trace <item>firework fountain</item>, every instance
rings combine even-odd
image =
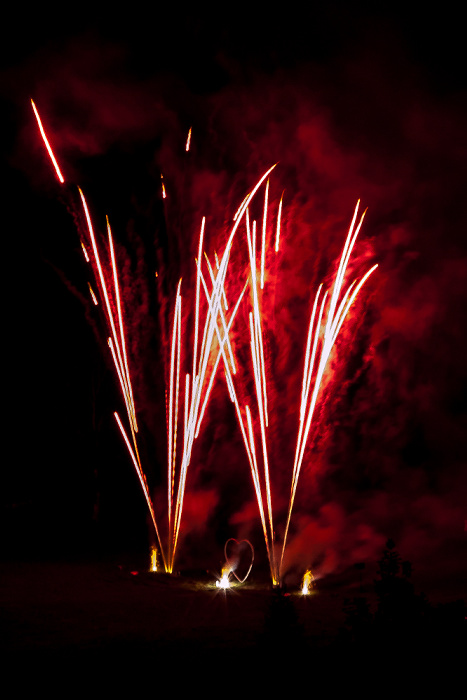
[[[137,474],[148,506],[165,570],[172,573],[179,540],[188,471],[195,441],[199,434],[210,396],[221,364],[229,396],[234,406],[250,468],[273,584],[278,584],[283,574],[283,562],[295,499],[307,443],[330,356],[347,315],[359,292],[378,265],[373,266],[359,279],[354,280],[343,294],[346,272],[364,216],[357,221],[359,207],[357,203],[331,290],[324,292],[322,283],[315,294],[308,330],[304,361],[296,443],[286,521],[281,546],[276,539],[268,442],[269,408],[263,334],[262,296],[265,285],[268,240],[275,254],[279,253],[283,196],[270,216],[269,178],[276,165],[272,165],[259,179],[243,200],[235,215],[222,255],[212,263],[204,249],[205,219],[201,221],[196,261],[196,280],[194,294],[194,325],[192,336],[190,371],[182,376],[182,357],[188,353],[181,344],[188,335],[183,323],[182,304],[182,279],[178,284],[173,308],[167,395],[167,543],[163,545],[150,492],[138,449],[138,430],[137,413],[128,358],[126,334],[113,236],[108,218],[106,244],[98,240],[84,193],[78,188],[81,210],[79,217],[84,223],[81,244],[87,261],[92,267],[97,293],[89,286],[94,302],[103,308],[108,332],[108,346],[125,407],[127,428],[117,411],[114,416]],[[249,341],[254,394],[245,400],[238,399],[246,393],[237,378],[237,365],[230,338],[239,307],[248,297],[246,289],[250,290]],[[240,246],[246,243],[248,264],[235,273],[236,279],[244,277],[243,287],[231,307],[226,283],[234,242]],[[40,132],[59,181],[63,185],[65,181],[46,134],[35,104],[31,101]],[[252,217],[253,201],[262,188],[264,193],[260,225]],[[226,554],[224,586],[235,567]],[[186,143],[186,151],[190,148],[191,128]],[[167,196],[162,178],[162,195]]]

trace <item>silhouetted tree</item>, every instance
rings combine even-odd
[[[346,616],[344,626],[342,633],[343,641],[354,644],[367,644],[370,640],[373,621],[368,598],[361,596],[349,599],[345,598],[343,610]]]
[[[467,610],[465,602],[461,600],[434,606],[430,605],[424,594],[416,594],[410,579],[412,571],[412,563],[402,560],[392,540],[388,540],[378,565],[377,578],[373,581],[377,602],[373,616],[368,599],[362,596],[346,599],[344,605],[345,621],[333,650],[341,654],[341,658],[356,666],[365,658],[375,673],[386,673],[389,667],[392,674],[411,672],[419,674],[418,678],[427,678],[431,670],[444,666],[454,673],[457,667],[461,669],[467,646]]]
[[[412,569],[410,562],[403,562],[395,547],[393,540],[389,539],[378,566],[378,577],[374,583],[374,587],[378,602],[375,614],[375,630],[379,641],[390,645],[405,646],[421,639],[423,631],[427,624],[427,616],[429,607],[424,595],[417,595],[410,580]]]

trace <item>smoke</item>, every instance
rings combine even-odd
[[[342,330],[317,411],[300,480],[286,559],[288,568],[311,566],[321,576],[366,559],[375,559],[388,536],[394,538],[403,556],[426,567],[434,555],[442,557],[443,542],[458,542],[465,490],[465,333],[462,323],[467,265],[464,237],[467,214],[462,185],[467,142],[464,131],[465,105],[453,95],[431,91],[421,66],[412,62],[386,26],[353,45],[347,38],[334,61],[273,62],[266,67],[255,58],[250,64],[220,48],[212,60],[224,77],[202,95],[183,72],[137,70],[126,45],[91,35],[74,39],[57,55],[46,50],[19,71],[52,125],[53,142],[72,178],[88,186],[97,208],[113,209],[122,242],[120,253],[138,394],[152,435],[164,417],[163,362],[153,360],[167,339],[177,278],[183,276],[182,290],[188,290],[193,279],[195,249],[201,217],[206,216],[207,255],[222,252],[228,225],[245,194],[268,167],[278,162],[270,181],[271,226],[283,191],[284,207],[280,255],[268,251],[264,327],[271,419],[268,432],[278,536],[282,537],[298,422],[298,403],[307,326],[314,294],[320,281],[330,285],[357,199],[368,209],[349,270],[349,281],[378,261],[379,269],[363,289]],[[219,548],[228,537],[253,539],[257,551],[264,547],[244,448],[220,375],[189,472],[184,529],[191,552]],[[14,156],[15,165],[31,170],[31,159],[41,162],[42,155],[31,135],[31,123],[24,117],[22,136],[28,134]],[[240,315],[231,335],[238,356],[247,358],[245,315]],[[240,291],[245,277],[231,269],[229,299]],[[246,358],[242,373],[244,398],[252,387]],[[169,194],[163,205],[159,196],[161,172]],[[187,129],[193,124],[191,153],[184,152]],[[155,267],[160,285],[157,304],[153,300]],[[237,260],[247,260],[245,241],[241,240]],[[160,436],[157,461],[161,462],[165,437]],[[40,179],[49,177],[46,162]],[[191,559],[185,546],[181,558]]]

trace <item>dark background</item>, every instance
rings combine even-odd
[[[357,197],[369,208],[358,255],[381,264],[368,286],[348,376],[323,414],[323,422],[310,453],[290,547],[292,569],[314,568],[322,578],[363,561],[376,562],[388,537],[393,537],[403,557],[412,561],[419,585],[435,597],[450,599],[465,590],[466,455],[466,275],[465,132],[466,98],[464,38],[460,13],[448,5],[430,11],[426,5],[392,6],[366,12],[351,4],[289,5],[280,11],[233,7],[225,18],[195,7],[183,12],[166,8],[114,10],[100,16],[82,6],[71,20],[50,13],[8,13],[9,38],[1,45],[4,271],[3,316],[5,409],[1,493],[3,552],[10,557],[53,558],[147,551],[151,539],[143,496],[112,419],[120,400],[89,303],[78,238],[67,194],[57,184],[30,110],[29,97],[35,98],[67,178],[83,187],[98,220],[108,213],[125,248],[163,233],[169,224],[177,241],[191,240],[206,212],[213,225],[229,217],[261,172],[278,160],[276,191],[286,190],[287,243],[297,311],[284,303],[280,318],[290,332],[307,317],[310,289],[337,256]],[[186,537],[180,547],[180,565],[219,566],[226,537],[250,537],[264,560],[243,448],[236,432],[213,427],[193,469],[192,496],[187,502]],[[160,487],[165,434],[157,434],[148,475],[154,487]],[[175,194],[168,225],[160,199],[160,171]],[[301,369],[296,364],[275,395],[289,397]],[[170,258],[166,271],[170,293],[184,262]],[[154,413],[164,421],[163,383],[155,381]],[[188,126],[193,126],[193,154],[188,166],[182,159]],[[312,268],[293,268],[294,251],[305,251]],[[219,479],[211,470],[220,463],[226,465]]]

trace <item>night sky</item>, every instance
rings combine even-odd
[[[270,256],[268,314],[264,321],[271,410],[270,443],[273,490],[280,540],[293,460],[304,346],[313,296],[320,281],[330,282],[358,198],[368,211],[354,253],[351,272],[360,276],[377,261],[379,268],[365,285],[344,327],[309,442],[298,491],[287,556],[291,572],[311,567],[320,578],[363,562],[376,562],[390,536],[426,591],[444,598],[458,595],[466,578],[467,468],[467,325],[466,89],[464,39],[458,11],[398,8],[362,13],[351,4],[327,3],[326,7],[289,5],[275,15],[232,8],[224,20],[203,10],[155,10],[96,17],[80,10],[74,22],[31,15],[12,21],[12,40],[2,45],[1,85],[3,140],[4,338],[8,403],[1,490],[3,549],[10,556],[57,557],[76,552],[146,551],[152,537],[143,495],[111,414],[124,411],[108,355],[101,319],[90,302],[75,212],[77,183],[86,194],[98,230],[104,231],[106,213],[113,227],[122,272],[137,404],[143,426],[142,449],[157,509],[164,509],[165,461],[164,330],[180,274],[190,288],[201,216],[207,216],[207,250],[222,252],[228,224],[246,193],[269,166],[279,163],[270,179],[273,211],[284,190],[284,222],[280,257]],[[261,563],[266,557],[244,446],[220,376],[189,473],[178,566],[218,566],[227,537],[251,539]],[[60,188],[39,136],[28,100],[35,99],[69,185]],[[232,332],[240,358],[248,322],[246,310]],[[193,127],[192,150],[184,153],[188,128]],[[161,171],[169,196],[161,201]],[[243,287],[242,266],[232,276]]]

